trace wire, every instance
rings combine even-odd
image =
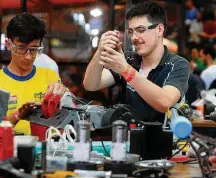
[[[122,126],[123,128],[127,127],[125,128],[130,129],[128,127],[122,124],[120,124],[113,126],[114,125],[110,125],[99,128],[95,129],[96,130],[101,130],[111,128],[117,126]]]
[[[103,140],[100,139],[102,138],[98,135],[97,130],[95,130],[95,134],[97,137],[99,141],[101,141],[102,146],[107,156],[110,157],[109,153],[108,152],[105,147],[104,142],[103,144]]]
[[[69,141],[70,143],[74,144],[75,142],[73,138],[71,137],[70,133],[73,133],[76,139],[77,135],[77,134],[75,130],[72,125],[66,125],[64,129],[64,131],[62,135],[59,130],[56,128],[52,126],[48,129],[47,130],[45,134],[45,137],[50,148],[54,150],[53,155],[54,157],[58,149],[62,149],[66,151],[64,152],[67,152],[68,142]],[[57,142],[54,142],[53,137],[58,137],[61,139]],[[67,140],[68,138],[68,141]]]
[[[72,125],[66,125],[64,129],[63,136],[64,137],[66,137],[64,138],[69,140],[69,142],[74,143],[75,143],[75,140],[71,137],[70,133],[71,134],[72,132],[75,138],[77,137],[77,133]]]
[[[173,144],[172,147],[175,149],[177,147],[177,143],[181,140],[179,139],[177,139]]]
[[[102,144],[102,146],[104,150],[108,157],[110,157],[110,155],[106,149],[103,141],[101,140],[100,140]]]
[[[175,153],[169,158],[167,159],[169,160],[181,152],[188,144],[188,142],[186,142],[186,144],[179,150]]]
[[[187,117],[185,115],[180,109],[173,106],[174,107],[169,108],[172,109],[172,108],[177,110],[178,111],[185,117]]]

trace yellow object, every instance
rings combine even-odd
[[[180,149],[184,147],[184,146],[186,147],[181,151],[183,152],[187,152],[189,149],[189,143],[185,142],[187,141],[182,141],[178,142],[178,148]],[[187,143],[187,146],[185,146],[186,143]]]
[[[42,178],[66,178],[70,176],[71,178],[71,176],[74,177],[78,175],[73,172],[69,171],[55,171],[57,172],[49,173],[51,172],[47,173],[43,173],[41,177]]]
[[[172,111],[169,109],[167,112],[167,117],[169,120],[172,116]],[[178,105],[178,109],[184,106],[188,107],[188,104],[184,103],[181,103]]]
[[[7,115],[9,115],[13,112],[18,110],[22,105],[29,101],[34,101],[32,102],[40,103],[41,102],[49,84],[56,82],[60,82],[60,79],[58,75],[53,71],[49,69],[45,68],[39,68],[34,66],[32,72],[26,76],[18,76],[12,73],[5,67],[1,70],[0,71],[0,88],[9,92],[10,92],[10,98],[8,104],[8,110]],[[30,124],[28,121],[21,120],[16,124],[15,129],[16,132],[21,132],[25,134],[26,135],[31,135]]]
[[[172,115],[172,114],[171,110],[168,110],[167,113],[167,118],[170,119]]]

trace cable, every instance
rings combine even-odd
[[[101,140],[100,140],[102,144],[102,146],[104,150],[108,157],[110,157],[110,155],[106,149],[103,141]]]
[[[173,106],[174,107],[170,107],[171,110],[172,108],[177,110],[178,111],[185,117],[187,117],[185,115],[180,109]]]
[[[75,138],[77,137],[77,133],[72,125],[66,125],[64,129],[64,131],[62,135],[63,135],[63,138],[64,136],[66,140],[66,138],[70,141],[68,142],[75,143],[75,140],[71,137],[70,133],[73,133]]]
[[[53,155],[53,157],[58,149],[62,149],[66,151],[65,152],[67,151],[68,143],[69,142],[73,144],[75,143],[75,140],[71,137],[70,133],[73,133],[76,139],[77,135],[77,134],[75,130],[72,125],[66,125],[64,129],[64,131],[62,135],[59,130],[56,128],[52,127],[52,126],[48,129],[47,130],[45,134],[45,137],[50,148],[54,150]],[[57,142],[54,142],[53,137],[58,137],[61,139]],[[67,140],[68,138],[68,142]]]
[[[183,150],[188,144],[188,142],[186,142],[186,144],[179,150],[175,153],[169,158],[166,160],[169,160],[175,156]]]
[[[172,147],[175,149],[177,147],[177,143],[181,140],[179,139],[177,139],[173,144]]]

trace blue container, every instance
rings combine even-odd
[[[190,121],[186,118],[182,116],[176,116],[178,117],[174,117],[171,119],[171,123],[170,126],[172,131],[174,135],[181,139],[184,139],[190,136],[192,131],[192,125]]]

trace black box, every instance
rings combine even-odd
[[[149,123],[149,124],[144,126],[144,128],[139,128],[131,129],[130,136],[130,153],[132,153],[139,154],[143,160],[159,159],[164,158],[171,157],[172,155],[173,134],[170,130],[163,130],[162,128],[162,124]]]

